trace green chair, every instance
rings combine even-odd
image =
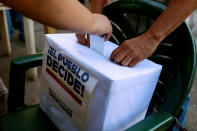
[[[150,114],[143,120],[128,129],[129,130],[139,131],[144,130],[163,130],[170,129],[174,123],[178,115],[181,111],[181,107],[186,99],[192,86],[196,68],[196,48],[189,29],[184,22],[180,27],[167,37],[159,46],[155,53],[149,58],[157,63],[163,65],[163,69],[153,96],[149,110]],[[2,117],[1,127],[3,131],[38,131],[40,130],[53,131],[57,129],[44,113],[40,110],[39,105],[29,106],[24,104],[25,71],[30,68],[42,65],[42,54],[25,56],[14,59],[11,63],[9,93],[8,104],[9,113]],[[112,41],[118,44],[125,40],[136,36],[146,31],[151,24],[166,7],[160,3],[153,1],[140,0],[136,1],[132,0],[120,0],[105,7],[104,12],[112,22],[114,31],[111,40]],[[142,18],[144,22],[145,17],[146,18],[145,22],[146,28],[143,30],[139,29]],[[135,15],[137,22],[130,21],[131,15]]]
[[[189,28],[186,23],[182,23],[178,28],[165,39],[162,41],[156,51],[149,59],[164,66],[163,67],[157,86],[151,101],[149,111],[152,114],[148,116],[144,120],[136,124],[127,130],[158,130],[171,128],[178,116],[181,112],[181,108],[187,97],[191,89],[195,73],[196,67],[196,47]],[[139,35],[145,32],[162,12],[166,7],[164,4],[151,0],[120,0],[109,5],[104,9],[104,13],[112,22],[113,28],[114,30],[113,35],[119,37],[111,37],[111,41],[120,44],[125,40]]]

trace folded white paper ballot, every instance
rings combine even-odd
[[[90,35],[90,48],[94,50],[102,55],[104,54],[104,38],[99,37],[101,36],[94,35]]]
[[[118,46],[108,41],[104,43],[104,56],[87,47],[78,43],[74,34],[51,34],[46,36],[46,42],[44,50],[44,56],[42,70],[42,82],[40,107],[44,111],[60,130],[65,131],[116,131],[123,130],[143,119],[147,110],[150,101],[160,74],[162,67],[159,65],[147,60],[142,61],[133,68],[121,66],[109,60],[110,53]]]

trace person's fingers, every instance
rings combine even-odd
[[[79,41],[80,37],[78,33],[75,34],[75,35],[78,41]]]
[[[110,40],[108,39],[112,36],[111,35],[110,33],[102,35],[99,37],[104,38],[104,41]]]
[[[86,41],[85,34],[81,34],[80,37],[80,41],[81,39],[82,43],[86,45],[87,44]]]
[[[134,67],[139,61],[140,63],[141,58],[141,56],[140,58],[142,51],[141,53],[141,48],[137,47],[139,48],[135,48],[135,51],[133,53],[134,59],[133,57],[132,61],[130,61],[129,65],[130,67]]]
[[[86,43],[89,48],[90,46],[90,35],[88,33],[87,36]]]
[[[131,67],[133,67],[140,62],[140,59],[138,58],[133,59],[131,62],[130,62],[128,66]]]
[[[75,34],[77,38],[79,43],[83,43],[83,41],[81,39],[81,34],[77,34],[79,33]]]
[[[88,44],[86,43],[85,34],[78,34],[77,32],[76,36],[78,40],[78,42],[84,45]]]
[[[130,56],[126,55],[123,59],[120,64],[124,66],[128,66],[130,62],[131,62],[133,58]]]
[[[113,61],[117,63],[120,63],[125,56],[126,56],[126,52],[123,50],[120,51],[120,52],[116,54]]]
[[[104,39],[105,41],[109,40],[110,36],[111,38],[111,33],[107,33],[109,34],[106,34]]]
[[[75,34],[77,38],[81,38],[83,35],[84,34],[77,33]]]
[[[120,52],[122,48],[120,45],[119,47],[118,47],[114,50],[113,51],[111,54],[110,59],[110,60],[114,60],[114,58],[116,55],[116,54]]]

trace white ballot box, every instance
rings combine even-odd
[[[123,130],[136,123],[144,118],[152,96],[162,68],[161,65],[156,64],[148,60],[144,60],[132,68],[119,65],[109,60],[110,54],[118,46],[108,41],[104,43],[104,54],[102,55],[87,47],[78,43],[75,34],[51,34],[46,36],[46,43],[44,49],[44,56],[42,70],[42,82],[40,108],[41,108],[55,124],[60,130],[65,131],[116,131]]]

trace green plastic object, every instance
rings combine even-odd
[[[162,72],[160,77],[155,91],[151,101],[150,107],[148,111],[150,115],[149,115],[142,121],[136,124],[127,130],[165,130],[170,128],[181,110],[181,108],[189,93],[191,89],[196,69],[196,46],[192,37],[190,30],[184,21],[174,32],[173,32],[165,39],[162,41],[156,51],[149,59],[163,66]],[[114,30],[116,34],[124,36],[128,39],[139,35],[145,32],[162,12],[167,7],[163,4],[152,0],[120,0],[109,5],[104,8],[104,13],[116,26]],[[128,33],[124,30],[128,26],[121,21],[112,21],[121,16],[128,20],[128,22],[134,31]],[[119,39],[119,35],[115,41],[112,36],[111,41],[121,44],[122,39]],[[130,19],[136,19],[134,22]]]
[[[58,130],[56,127],[50,120],[42,111],[39,107],[39,105],[30,106],[26,106],[24,103],[25,82],[25,73],[28,69],[42,65],[43,54],[35,54],[33,55],[29,55],[16,58],[11,61],[10,78],[9,85],[8,106],[8,110],[9,112],[5,115],[3,116],[1,124],[1,130],[6,131],[39,131],[43,130],[52,131]]]
[[[41,109],[40,109],[38,105],[33,105],[35,106],[25,106],[13,112],[10,112],[4,116],[2,123],[3,127],[3,131],[42,131],[54,131],[58,130],[50,120]]]
[[[8,104],[8,110],[11,111],[17,109],[17,107],[20,107],[25,106],[24,103],[24,96],[25,78],[25,74],[27,70],[34,67],[41,66],[42,64],[42,60],[43,54],[36,54],[34,55],[29,55],[16,58],[11,61],[10,75],[9,86]]]
[[[163,66],[162,72],[148,110],[149,115],[143,120],[129,128],[126,130],[132,131],[155,130],[166,130],[171,128],[174,123],[175,118],[176,118],[181,110],[181,108],[191,89],[196,69],[196,47],[189,28],[184,22],[172,33],[164,40],[161,43],[154,54],[149,59]],[[10,74],[9,97],[8,104],[9,112],[2,119],[2,131],[39,131],[44,130],[48,131],[57,129],[44,113],[41,110],[38,105],[32,106],[25,106],[24,101],[25,71],[30,68],[42,65],[42,54],[37,54],[17,58],[12,60]],[[139,35],[146,31],[150,27],[152,22],[162,13],[166,6],[157,2],[149,0],[120,0],[109,5],[104,8],[104,13],[112,22],[114,31],[111,40],[112,41],[118,44],[125,40]],[[134,15],[136,18],[136,22],[131,21],[130,14]],[[144,30],[141,30],[141,26],[143,26]]]

